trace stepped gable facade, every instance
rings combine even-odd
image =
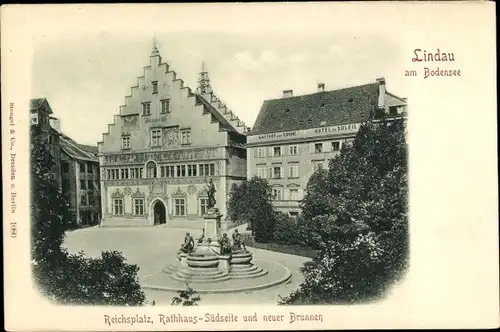
[[[131,94],[125,97],[125,104],[119,107],[119,114],[115,115],[102,141],[98,143],[98,154],[101,174],[102,226],[151,226],[164,224],[168,226],[203,229],[203,215],[206,211],[208,198],[204,182],[211,178],[216,186],[216,206],[225,215],[229,191],[233,183],[239,183],[246,178],[246,126],[212,91],[208,74],[204,65],[199,75],[198,87],[194,93],[162,59],[155,45],[149,59],[151,65],[144,67],[142,76],[137,78],[137,84],[131,88]]]

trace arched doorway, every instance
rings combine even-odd
[[[158,200],[154,203],[153,210],[154,225],[165,224],[166,222],[166,209],[164,203],[159,200]]]

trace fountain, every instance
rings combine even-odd
[[[265,270],[252,264],[253,254],[249,251],[233,244],[229,249],[229,238],[225,235],[221,233],[219,225],[222,216],[216,208],[212,208],[204,215],[205,225],[204,232],[205,236],[189,253],[181,252],[178,253],[178,260],[180,264],[176,266],[170,266],[168,270],[172,272],[171,276],[174,280],[192,283],[210,283],[224,281],[233,278],[243,279],[244,278],[254,278],[267,274]]]
[[[181,290],[187,283],[199,292],[229,292],[265,288],[290,280],[291,274],[282,264],[262,261],[258,265],[264,264],[272,269],[272,273],[260,266],[253,264],[253,253],[246,249],[239,233],[235,231],[232,245],[228,236],[221,228],[221,221],[222,215],[215,206],[214,192],[216,192],[211,180],[207,185],[207,191],[209,195],[209,201],[207,213],[203,216],[205,222],[203,235],[196,244],[190,234],[186,233],[185,243],[177,255],[177,262],[166,267],[162,272],[169,275],[170,281],[160,277],[149,277],[158,285],[147,284],[143,287],[154,289],[173,290]]]

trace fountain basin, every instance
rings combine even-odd
[[[253,254],[250,252],[236,252],[232,254],[232,255],[230,263],[233,264],[239,265],[240,264],[245,264],[245,265],[250,263],[253,257]]]
[[[187,264],[189,267],[198,268],[214,268],[218,266],[219,262],[218,257],[214,255],[207,256],[203,256],[189,255],[187,258]]]
[[[192,283],[210,283],[224,281],[230,279],[228,273],[220,270],[214,271],[209,268],[207,269],[183,269],[176,272],[171,275],[172,279],[179,281],[182,281]]]
[[[248,266],[243,265],[233,266],[229,273],[219,270],[219,268],[211,269],[199,269],[181,268],[174,271],[171,266],[166,267],[162,270],[145,277],[142,286],[146,289],[161,290],[170,292],[184,290],[188,282],[198,293],[231,293],[264,289],[284,283],[290,280],[291,274],[289,270],[280,263],[254,259],[256,265],[251,264]]]
[[[191,256],[201,256],[205,255],[213,256],[218,254],[220,250],[220,246],[216,244],[209,244],[206,242],[202,242],[204,243],[199,243],[195,248],[194,252],[191,253]]]

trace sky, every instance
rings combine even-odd
[[[377,77],[386,77],[388,91],[403,97],[407,94],[401,67],[401,44],[394,34],[371,32],[368,28],[363,32],[332,27],[313,29],[291,29],[286,27],[272,26],[254,31],[242,29],[204,29],[198,26],[192,29],[169,29],[168,25],[135,30],[131,27],[126,33],[121,29],[94,29],[74,28],[68,33],[46,31],[43,38],[38,39],[33,48],[31,68],[31,97],[47,97],[56,117],[60,118],[62,131],[80,143],[95,145],[102,140],[102,135],[122,104],[142,72],[142,68],[148,65],[154,37],[163,60],[167,62],[188,87],[195,89],[202,61],[206,63],[214,92],[248,126],[252,126],[264,100],[281,97],[282,90],[293,89],[295,95],[314,93],[318,83],[326,83],[326,90],[375,82]],[[232,22],[238,18],[235,12]]]

